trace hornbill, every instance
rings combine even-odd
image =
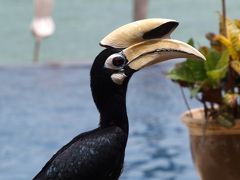
[[[93,63],[90,73],[91,79],[91,87],[93,99],[100,114],[100,118],[99,127],[93,130],[81,134],[77,136],[67,144],[60,149],[46,164],[42,169],[33,179],[36,180],[117,180],[121,174],[123,166],[126,145],[128,137],[129,126],[126,105],[126,93],[129,80],[134,73],[143,68],[162,61],[175,58],[186,58],[188,57],[201,59],[205,59],[201,53],[189,45],[180,41],[171,39],[170,35],[174,29],[179,25],[175,20],[155,18],[142,20],[130,23],[115,30],[106,36],[99,44],[106,48],[98,55]]]

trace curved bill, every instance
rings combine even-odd
[[[154,18],[150,19],[146,19],[133,22],[120,27],[115,30],[109,34],[104,38],[101,40],[100,45],[104,47],[111,47],[117,49],[123,49],[146,40],[160,38],[170,38],[170,35],[175,29],[178,25],[178,22],[174,20],[157,18]]]
[[[205,58],[198,50],[187,44],[183,42],[177,40],[171,39],[155,39],[151,40],[145,41],[129,47],[123,50],[122,53],[126,58],[128,62],[127,64],[130,68],[134,70],[138,70],[144,67],[164,61],[171,59],[178,58],[193,58],[205,60]]]

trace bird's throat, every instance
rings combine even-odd
[[[126,95],[127,87],[128,86],[119,88],[120,87],[110,87],[106,85],[93,83],[92,85],[91,85],[93,98],[98,110],[100,114],[100,127],[104,127],[102,128],[113,126],[117,126],[124,130],[127,134],[128,132],[128,120],[126,106]]]

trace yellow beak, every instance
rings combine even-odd
[[[205,60],[205,57],[197,50],[191,46],[183,42],[177,40],[169,39],[155,39],[151,40],[145,41],[129,47],[123,50],[122,53],[126,58],[128,62],[128,65],[131,69],[138,70],[144,67],[164,61],[171,59],[178,58],[193,58]]]
[[[111,77],[113,81],[117,84],[122,84],[125,78],[130,75],[129,71],[134,72],[145,67],[164,61],[171,59],[178,58],[194,58],[201,59],[205,60],[205,57],[197,50],[191,46],[183,42],[169,38],[171,34],[178,25],[178,21],[167,19],[154,18],[156,19],[146,19],[130,23],[123,26],[115,30],[106,36],[100,43],[101,46],[109,48],[119,49],[121,55],[125,58],[127,62],[123,69],[118,72],[114,73]]]

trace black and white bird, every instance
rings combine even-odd
[[[126,104],[126,95],[128,83],[132,75],[139,70],[145,67],[167,60],[175,58],[186,58],[188,57],[200,59],[205,59],[201,53],[189,45],[183,42],[171,39],[170,35],[174,29],[178,26],[178,22],[174,20],[155,18],[157,19],[146,19],[130,23],[115,30],[106,36],[99,44],[106,48],[98,55],[93,63],[90,74],[91,78],[91,87],[93,99],[100,114],[99,127],[93,130],[80,134],[63,147],[51,158],[37,175],[32,179],[37,180],[116,180],[120,177],[123,167],[126,144],[128,139],[129,128]]]

